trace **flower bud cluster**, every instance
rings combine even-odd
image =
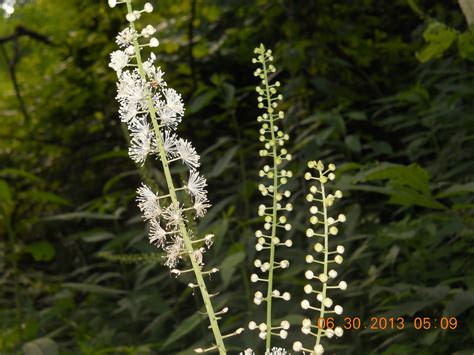
[[[329,314],[342,315],[343,307],[336,304],[333,299],[328,296],[328,290],[333,289],[347,290],[347,283],[342,280],[337,281],[338,273],[332,266],[343,262],[344,246],[338,245],[331,251],[328,240],[337,236],[339,232],[337,225],[346,221],[346,216],[340,213],[336,218],[328,216],[328,210],[336,200],[342,198],[343,194],[339,189],[332,194],[328,194],[326,190],[326,183],[335,179],[336,166],[330,163],[326,168],[321,161],[310,161],[307,167],[316,171],[312,173],[308,171],[305,175],[305,180],[317,182],[309,188],[309,192],[306,196],[306,200],[312,204],[309,210],[311,215],[309,220],[310,226],[306,231],[306,237],[315,238],[316,242],[313,246],[314,254],[308,254],[305,259],[309,267],[304,274],[308,282],[304,287],[304,292],[310,297],[301,301],[301,309],[316,311],[317,315],[311,319],[324,319]],[[344,334],[341,326],[334,329],[325,329],[317,324],[313,324],[310,319],[303,319],[301,330],[303,334],[312,336],[316,338],[314,347],[310,349],[303,347],[302,343],[298,341],[293,344],[293,351],[298,352],[303,351],[318,354],[324,354],[324,348],[320,341],[322,337],[332,338],[333,336],[340,337]],[[316,287],[314,281],[318,282]]]
[[[291,192],[284,188],[288,181],[293,175],[291,171],[284,169],[284,164],[292,158],[284,146],[289,137],[278,124],[284,117],[283,111],[278,111],[278,101],[282,100],[282,95],[277,93],[277,88],[281,85],[278,81],[272,84],[269,80],[269,75],[276,72],[273,62],[272,52],[261,45],[253,51],[257,56],[251,61],[259,66],[253,74],[261,80],[261,85],[257,86],[256,91],[258,95],[258,107],[264,111],[256,120],[261,124],[259,140],[263,143],[263,148],[259,151],[259,155],[270,160],[259,172],[259,177],[263,179],[258,188],[262,196],[271,198],[268,203],[258,206],[258,215],[264,220],[263,228],[255,232],[256,242],[255,247],[256,251],[262,253],[265,257],[257,258],[254,263],[259,272],[251,275],[251,282],[263,282],[267,285],[265,290],[255,292],[253,303],[260,305],[266,301],[267,317],[266,321],[257,326],[254,321],[249,323],[249,329],[259,331],[259,337],[266,341],[266,351],[270,353],[270,344],[272,335],[286,340],[288,333],[289,324],[286,320],[275,326],[271,324],[271,307],[273,299],[290,300],[291,296],[289,292],[282,292],[274,288],[273,281],[273,274],[276,269],[287,269],[290,265],[289,261],[285,259],[276,260],[276,247],[288,248],[292,246],[292,240],[284,237],[285,232],[291,231],[292,227],[285,214],[293,209],[292,203],[282,201],[291,196]]]

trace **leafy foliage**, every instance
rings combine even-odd
[[[257,191],[257,170],[261,166],[251,63],[252,49],[262,41],[274,48],[284,99],[282,107],[287,113],[284,130],[290,134],[293,175],[302,176],[307,159],[334,161],[339,167],[335,185],[347,194],[339,208],[347,214],[347,223],[341,231],[347,249],[342,274],[350,286],[346,292],[334,296],[344,304],[345,315],[358,316],[367,323],[372,316],[439,317],[446,315],[457,316],[460,326],[455,330],[419,330],[349,331],[326,351],[341,354],[406,354],[472,353],[474,268],[473,259],[474,220],[473,216],[474,88],[472,84],[472,35],[456,2],[434,1],[420,3],[428,18],[422,19],[403,1],[359,0],[345,3],[323,0],[302,2],[261,0],[204,2],[163,0],[153,4],[157,10],[152,20],[160,29],[159,55],[168,79],[186,98],[187,110],[180,136],[191,137],[202,155],[202,173],[208,177],[213,207],[197,227],[219,237],[207,258],[209,265],[226,265],[220,277],[214,278],[212,288],[221,291],[213,300],[231,307],[222,330],[230,330],[264,314],[248,314],[252,295],[247,282],[255,252],[252,234],[258,222],[253,217],[260,202]],[[0,113],[0,276],[0,352],[9,353],[58,351],[62,354],[150,354],[154,353],[191,354],[191,349],[209,342],[206,318],[194,315],[197,300],[184,280],[171,278],[158,253],[146,240],[146,231],[133,200],[138,183],[152,176],[163,180],[153,161],[138,169],[126,158],[127,137],[116,116],[114,74],[106,66],[122,16],[107,9],[106,1],[46,0],[20,5],[11,17],[0,22],[0,37],[10,36],[20,24],[50,39],[50,44],[28,36],[18,36],[18,59],[13,67],[22,102],[12,84],[11,62],[15,51],[15,41],[2,42],[0,57]],[[302,212],[294,218],[290,236],[296,243],[287,256],[293,266],[278,282],[288,284],[294,300],[302,298],[305,216]],[[295,328],[303,317],[297,301],[278,308]],[[250,332],[230,343],[231,353],[258,343]],[[291,203],[299,203],[306,188],[302,180],[293,179]],[[296,330],[275,346],[291,344],[300,330]]]

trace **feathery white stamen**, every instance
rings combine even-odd
[[[169,267],[170,268],[175,268],[178,263],[184,244],[184,241],[180,238],[175,238],[172,244],[171,244],[164,248],[167,253],[167,259],[165,263],[165,265]]]
[[[110,55],[110,60],[109,67],[110,67],[116,71],[118,77],[120,77],[122,73],[123,68],[124,68],[128,65],[130,58],[124,51],[119,50],[112,52]]]
[[[186,185],[186,188],[190,195],[193,196],[194,200],[199,199],[205,198],[207,196],[207,192],[205,188],[207,186],[207,182],[205,178],[198,173],[197,171],[191,169],[188,181]]]
[[[148,220],[153,219],[159,218],[163,211],[162,210],[159,204],[159,200],[157,195],[146,185],[142,183],[142,186],[137,189],[137,194],[138,208],[142,211],[144,218]]]
[[[127,27],[116,36],[116,42],[120,47],[125,48],[130,46],[133,45],[133,41],[136,37],[137,35],[136,31],[128,27]]]
[[[191,144],[191,143],[186,140],[182,139],[178,139],[176,143],[177,154],[184,163],[191,169],[197,169],[200,165],[199,161],[200,157],[196,152],[195,148]]]
[[[195,219],[196,218],[200,217],[199,218],[203,217],[206,213],[208,208],[212,207],[211,206],[211,205],[207,199],[208,198],[202,198],[200,197],[196,199],[196,200],[193,207],[195,209],[196,213]]]
[[[149,239],[150,243],[162,248],[166,245],[166,237],[168,233],[162,228],[158,220],[156,219],[151,219],[150,222],[150,228]]]
[[[174,228],[176,229],[180,227],[180,223],[184,222],[185,220],[182,209],[180,206],[175,207],[173,203],[167,207],[165,211],[163,211],[163,217],[166,219],[167,223],[167,228]]]

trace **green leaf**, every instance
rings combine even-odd
[[[224,286],[224,288],[228,286],[231,280],[232,276],[235,271],[237,267],[245,258],[245,253],[243,252],[237,252],[237,253],[230,255],[224,259],[224,260],[221,265],[222,265],[220,271],[221,271],[221,275]]]
[[[357,179],[361,181],[384,180],[389,180],[392,186],[399,187],[406,186],[414,189],[426,195],[430,195],[429,182],[430,176],[428,172],[417,164],[412,164],[408,166],[384,163],[376,167],[365,172],[357,176]]]
[[[53,245],[46,241],[41,241],[26,245],[23,249],[23,252],[30,253],[33,257],[35,261],[49,261],[53,259],[56,253],[55,249]]]
[[[211,172],[206,176],[209,178],[214,178],[220,175],[225,170],[231,166],[231,162],[233,158],[238,150],[239,146],[234,146],[225,152],[225,154],[215,163],[214,167]]]
[[[431,21],[423,33],[424,38],[427,43],[423,49],[415,55],[420,62],[424,63],[432,59],[441,57],[445,51],[449,48],[456,39],[457,35],[453,29],[448,27],[442,23],[434,21]]]
[[[444,310],[443,313],[444,316],[453,317],[460,315],[463,312],[473,307],[474,307],[474,292],[470,291],[462,291],[456,294],[455,294],[451,301],[449,301]]]
[[[49,338],[39,338],[29,342],[23,345],[22,348],[24,355],[55,355],[59,354],[59,350],[58,346],[56,342]]]
[[[101,241],[113,239],[115,236],[114,234],[106,231],[100,230],[96,230],[85,233],[81,233],[81,238],[84,242],[89,243],[101,242]]]
[[[163,349],[165,349],[177,341],[181,339],[195,328],[200,324],[202,320],[201,316],[197,312],[195,314],[189,317],[180,323],[180,325],[176,328],[163,345]]]
[[[458,38],[458,49],[459,53],[462,58],[470,60],[474,60],[474,32],[472,30],[462,33]]]
[[[101,154],[94,156],[91,160],[91,162],[96,162],[104,160],[112,159],[117,158],[129,158],[128,151],[126,150],[115,150],[113,151]]]
[[[63,283],[62,286],[66,288],[69,288],[77,290],[83,292],[95,293],[113,295],[123,294],[127,293],[127,291],[121,290],[116,289],[99,285],[82,283],[75,283],[69,282],[71,283]]]
[[[23,193],[23,195],[34,201],[44,203],[50,203],[58,205],[67,206],[71,205],[71,202],[64,198],[56,194],[50,192],[44,191],[30,190],[28,191]]]
[[[9,186],[7,182],[3,180],[0,180],[0,203],[3,204],[11,204],[12,201],[11,194]]]
[[[190,102],[187,109],[187,113],[189,114],[193,114],[200,111],[201,110],[209,104],[214,97],[218,94],[217,90],[212,89],[204,92],[203,94],[193,97]]]
[[[356,153],[360,153],[361,149],[360,137],[355,135],[348,135],[347,137],[346,135],[345,142],[346,144],[351,151]]]
[[[88,212],[73,212],[69,213],[60,214],[44,218],[45,221],[62,221],[79,220],[83,219],[104,220],[115,220],[119,219],[119,215],[114,215],[98,213]]]
[[[34,175],[26,171],[19,169],[11,168],[7,168],[5,169],[0,170],[0,176],[8,176],[21,177],[34,181],[39,182],[43,180]]]
[[[436,197],[439,198],[451,197],[453,196],[470,194],[474,192],[474,182],[469,182],[471,183],[461,184],[456,184],[451,186],[445,190],[437,194]]]

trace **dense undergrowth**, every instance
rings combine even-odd
[[[344,316],[358,316],[369,326],[371,317],[406,317],[405,330],[350,330],[327,347],[328,354],[471,354],[474,348],[473,181],[474,126],[473,41],[457,2],[419,2],[417,6],[429,16],[422,18],[404,1],[386,2],[363,0],[347,3],[322,0],[297,3],[290,1],[222,1],[210,2],[161,0],[150,20],[159,25],[161,61],[168,80],[185,96],[187,118],[180,127],[180,136],[191,137],[202,155],[202,172],[208,179],[212,210],[197,224],[198,231],[221,235],[207,257],[209,266],[222,265],[220,275],[212,280],[212,288],[220,291],[214,302],[232,309],[221,328],[227,332],[264,316],[263,310],[252,306],[253,292],[248,282],[255,256],[253,233],[261,221],[254,217],[261,198],[258,192],[259,146],[251,59],[253,48],[262,41],[274,49],[286,117],[283,129],[292,136],[293,176],[303,176],[307,161],[315,158],[337,163],[338,169],[335,185],[346,193],[336,208],[348,215],[340,233],[345,237],[345,260],[340,272],[351,287],[335,295],[344,305]],[[209,341],[205,317],[195,312],[198,297],[186,286],[186,280],[172,278],[155,248],[149,245],[141,218],[133,200],[142,177],[162,177],[151,161],[138,168],[127,157],[127,134],[116,118],[115,75],[107,67],[114,37],[123,20],[119,13],[108,11],[106,1],[47,1],[25,4],[0,25],[0,38],[17,33],[16,40],[2,41],[0,57],[0,119],[0,353],[18,353],[23,344],[41,337],[50,338],[64,354],[144,353],[185,354]],[[293,267],[275,279],[288,285],[294,298],[302,298],[307,243],[304,236],[306,213],[293,214],[291,237],[295,244],[286,255]],[[458,317],[456,330],[413,329],[414,317],[438,319],[442,316]],[[303,316],[299,303],[284,303],[277,310],[297,328]],[[229,342],[230,352],[254,346],[258,334],[250,332]],[[292,202],[305,196],[305,180],[291,179]],[[287,340],[276,340],[277,346],[287,346],[295,340],[291,332]],[[43,37],[21,34],[20,25]],[[13,72],[18,85],[20,101],[11,82]]]

